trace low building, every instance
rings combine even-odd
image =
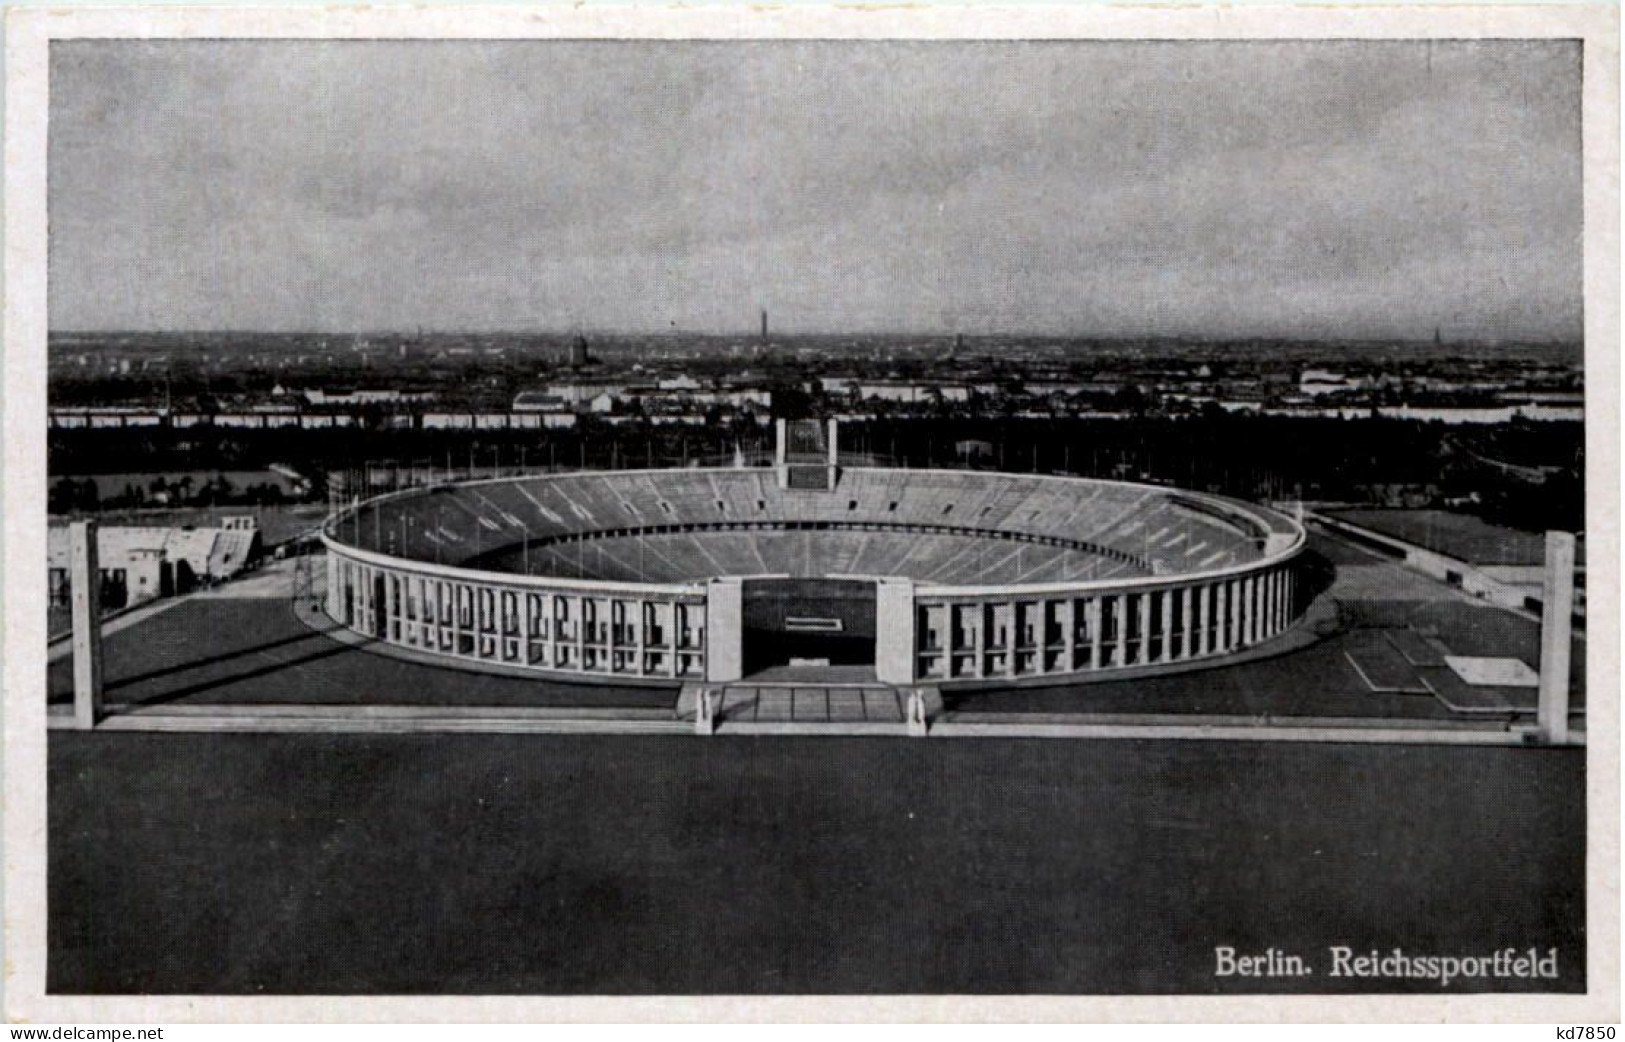
[[[558,413],[571,411],[571,403],[563,396],[542,391],[522,391],[515,398],[512,404],[513,412],[530,413]]]
[[[161,597],[187,593],[199,586],[223,581],[240,573],[259,557],[262,547],[257,522],[251,515],[225,518],[219,527],[105,526],[97,529],[97,554],[102,583],[102,607],[107,610],[128,607]],[[71,592],[71,551],[68,527],[54,526],[47,531],[48,591],[52,605],[67,605]]]

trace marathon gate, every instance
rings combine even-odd
[[[791,665],[798,661],[853,666],[875,666],[876,584],[873,580],[815,578],[763,578],[745,580],[743,594],[743,661],[746,676],[766,668]]]

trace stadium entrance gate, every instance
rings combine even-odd
[[[876,586],[873,580],[809,578],[746,579],[742,592],[742,666],[746,676],[777,667],[826,663],[831,666],[875,666]]]

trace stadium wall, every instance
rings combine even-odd
[[[899,578],[876,578],[875,665],[877,679],[887,683],[984,684],[992,682],[1077,682],[1214,663],[1237,651],[1277,637],[1301,618],[1308,598],[1299,581],[1297,561],[1305,541],[1302,525],[1270,510],[1271,529],[1258,560],[1207,571],[1076,582],[995,586],[946,586]],[[330,557],[326,612],[339,623],[367,637],[470,666],[528,670],[553,676],[674,683],[739,679],[744,663],[743,581],[740,576],[666,585],[530,576],[402,559],[353,546],[336,536],[342,527],[335,518],[322,534]],[[1175,503],[1232,517],[1257,516],[1264,509],[1179,491]]]
[[[468,664],[523,668],[563,676],[679,681],[730,678],[708,674],[708,628],[714,614],[727,624],[725,584],[660,585],[567,580],[478,571],[389,557],[342,544],[324,532],[328,553],[327,612],[334,620],[365,637]],[[730,666],[725,653],[711,672],[724,674]],[[737,629],[737,582],[732,625]]]

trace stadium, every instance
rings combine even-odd
[[[1212,666],[1282,634],[1302,617],[1307,599],[1294,569],[1307,537],[1300,521],[1267,507],[1168,487],[1075,477],[842,465],[836,422],[780,421],[772,465],[566,473],[441,484],[378,496],[333,514],[321,534],[330,559],[324,609],[336,623],[370,642],[472,669],[639,683],[822,681],[914,685],[1073,683]]]

